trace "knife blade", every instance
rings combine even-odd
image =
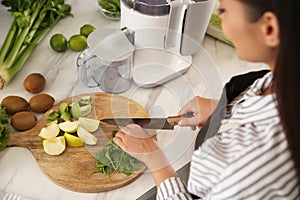
[[[100,122],[107,124],[118,126],[126,126],[129,124],[137,124],[146,129],[158,129],[173,130],[174,128],[182,118],[189,118],[194,116],[194,113],[187,113],[183,115],[174,116],[170,116],[165,118],[105,118],[100,120]]]

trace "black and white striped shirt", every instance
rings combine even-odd
[[[276,106],[275,94],[261,95],[263,91],[272,84],[272,75],[270,71],[262,78],[255,81],[245,93],[243,93],[233,106],[228,105],[226,117],[222,122],[224,130],[219,132],[213,137],[207,140],[199,149],[195,151],[192,157],[189,180],[187,190],[180,178],[170,178],[161,183],[158,189],[157,195],[157,199],[192,199],[188,191],[203,199],[249,199],[253,200],[272,199],[300,199],[299,188],[294,163],[289,152],[287,140],[280,124],[280,120]]]

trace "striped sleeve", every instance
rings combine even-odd
[[[254,146],[245,152],[244,156],[233,160],[228,167],[228,171],[221,182],[219,184],[224,185],[225,180],[227,186],[215,193],[214,196],[225,196],[228,198],[251,199],[255,198],[260,199],[272,199],[276,196],[281,199],[294,199],[291,197],[296,197],[298,192],[298,187],[294,163],[289,152],[285,134],[282,132],[279,123],[265,128],[266,133],[274,133],[264,138],[257,137],[259,141],[255,142],[259,145]],[[236,188],[236,191],[228,190],[232,188]]]
[[[190,200],[192,199],[190,195],[188,194],[185,186],[181,179],[177,177],[174,177],[167,179],[163,182],[160,185],[157,190],[157,199],[160,200]]]
[[[253,126],[249,125],[237,128],[229,133],[224,132],[209,140],[198,150],[193,154],[188,187],[189,191],[204,199],[295,199],[299,198],[299,186],[297,183],[297,179],[294,162],[291,157],[285,135],[281,130],[279,123],[276,123],[265,128],[264,132],[256,132]]]

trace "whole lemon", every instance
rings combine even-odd
[[[85,36],[81,35],[75,35],[71,36],[71,37],[68,42],[71,49],[75,51],[81,51],[87,48],[88,47],[87,42],[87,38]]]
[[[64,52],[67,48],[67,40],[64,35],[63,35],[59,33],[55,34],[50,38],[50,45],[53,50],[57,52]]]

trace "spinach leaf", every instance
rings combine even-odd
[[[107,144],[104,148],[94,153],[96,160],[97,171],[95,172],[103,173],[109,176],[114,171],[122,172],[123,173],[127,175],[129,175],[140,169],[141,163],[140,165],[140,161],[131,156],[122,150],[118,145],[114,143],[112,139],[110,139]],[[114,138],[116,131],[113,131],[112,134]]]
[[[3,150],[6,146],[9,139],[9,132],[7,128],[8,122],[8,116],[5,110],[5,108],[0,105],[0,150]]]

